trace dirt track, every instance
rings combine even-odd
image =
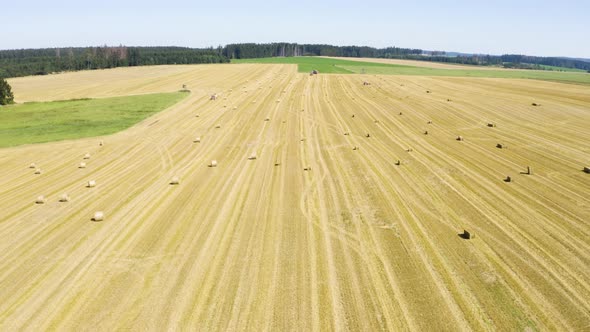
[[[212,65],[121,69],[11,80],[18,101],[78,98],[178,90],[185,83],[194,92],[182,102],[124,132],[106,137],[0,149],[0,330],[82,329],[311,330],[522,330],[528,327],[544,330],[587,330],[590,324],[590,175],[581,171],[590,161],[590,88],[537,81],[350,75],[305,75],[288,65]],[[475,232],[477,238],[466,241],[457,235],[465,229]],[[105,211],[104,222],[89,221],[96,210]],[[92,154],[85,169],[76,168],[86,152]],[[32,161],[44,170],[39,176],[27,167]],[[58,203],[59,194],[69,193],[71,202]],[[48,197],[47,204],[34,204],[38,194]],[[97,180],[96,188],[84,188],[87,180]],[[180,185],[168,185],[173,176],[180,177]],[[217,101],[207,100],[214,91],[221,94]],[[213,158],[220,164],[214,168],[206,167]],[[532,165],[533,175],[519,174]],[[509,174],[515,182],[502,181]],[[247,160],[256,151],[257,160]],[[509,148],[497,149],[498,142]]]

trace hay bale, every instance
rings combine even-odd
[[[462,136],[459,136],[455,139],[458,141],[463,141],[464,140]]]
[[[503,144],[499,143],[497,145],[496,143],[496,148],[503,149],[504,145],[503,147]]]
[[[401,165],[401,161],[399,160],[397,160],[395,164],[396,165],[398,166]]]
[[[199,137],[195,137],[193,141],[195,143],[200,143],[201,142],[201,138]]]
[[[209,163],[209,167],[217,167],[218,164],[216,160],[212,160],[210,164]]]
[[[88,180],[86,187],[88,188],[92,188],[96,186],[96,181],[94,180],[90,180],[89,182]]]
[[[252,154],[247,158],[250,160],[255,160],[257,159],[257,155],[256,152],[252,152]]]
[[[220,126],[219,124],[214,127],[217,129],[221,128],[221,124]]]
[[[464,239],[473,239],[475,238],[475,234],[466,230],[464,230],[462,234],[459,235]]]
[[[353,149],[354,150],[359,150],[359,147],[358,146],[354,146]]]
[[[42,172],[41,168],[37,168],[34,173],[35,174],[42,174]]]
[[[344,134],[345,136],[349,136],[350,135],[349,132],[345,132]]]
[[[430,90],[426,90],[426,93],[431,93],[431,91]]]
[[[33,169],[36,168],[36,164],[35,163],[31,163],[29,166],[29,168]]]
[[[304,171],[311,171],[311,166],[308,166],[304,168]]]
[[[584,172],[590,174],[590,167],[584,167],[583,170]]]
[[[217,94],[214,94],[210,96],[210,100],[217,100],[217,96],[218,98]]]
[[[38,196],[35,202],[37,204],[44,204],[46,202],[46,198],[42,195]]]
[[[100,141],[99,144],[99,146],[103,146],[104,145],[103,141]]]
[[[179,178],[178,176],[174,176],[169,183],[171,185],[178,185],[180,183]]]
[[[96,222],[99,221],[103,221],[104,219],[104,213],[101,211],[96,211],[93,216],[91,220]]]
[[[506,182],[513,182],[512,178],[509,176],[508,176],[503,180]]]
[[[426,131],[428,130],[424,131],[424,135],[428,135],[428,131]]]
[[[59,202],[69,202],[70,200],[70,198],[68,194],[65,193],[59,196]]]
[[[428,124],[432,124],[433,123],[430,119],[427,123]]]
[[[534,102],[530,105],[537,107],[540,106],[542,105]]]
[[[198,114],[196,114],[195,117],[197,117],[197,118],[201,116]]]
[[[82,162],[80,163],[78,168],[83,169],[81,168],[86,168],[86,163],[84,162]]]
[[[270,118],[267,117],[263,120],[266,121],[270,121]]]
[[[355,114],[352,114],[352,118],[355,118]]]
[[[371,137],[369,132],[368,134],[367,132],[366,137],[369,138]]]
[[[489,123],[488,122],[487,127],[495,127],[497,126],[493,123]]]
[[[403,115],[403,113],[401,112],[399,112],[399,115]]]
[[[91,155],[88,153],[86,153],[83,158],[84,159],[90,159]]]

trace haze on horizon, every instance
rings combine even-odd
[[[112,0],[106,0],[94,6],[70,0],[45,1],[32,0],[27,2],[11,1],[3,4],[3,24],[9,28],[0,45],[0,49],[9,49],[103,45],[208,47],[240,42],[287,42],[344,45],[364,45],[378,47],[395,46],[400,47],[488,54],[517,54],[590,58],[590,43],[585,42],[584,34],[590,31],[590,21],[586,18],[590,9],[590,1],[564,0],[558,4],[554,2],[525,0],[516,3],[506,0],[479,2],[461,0],[447,3],[429,0],[419,2],[372,0],[362,2],[345,0],[320,2],[307,0],[278,4],[256,0],[245,2],[230,0],[222,2],[133,0],[122,3]]]

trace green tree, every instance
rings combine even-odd
[[[10,86],[7,81],[3,78],[0,78],[0,105],[4,105],[11,104],[14,102],[14,97]]]

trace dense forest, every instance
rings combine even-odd
[[[408,49],[392,47],[380,49],[364,46],[338,46],[318,44],[269,43],[267,44],[243,43],[245,44],[229,44],[223,48],[223,55],[231,59],[241,59],[271,57],[298,56],[327,56],[350,57],[367,57],[371,58],[386,57],[391,57],[409,55],[420,55],[423,51],[419,49]]]
[[[123,46],[113,47],[103,46],[101,47],[67,48],[33,49],[9,50],[0,51],[0,77],[14,77],[32,75],[43,75],[55,72],[110,68],[126,66],[159,65],[166,64],[189,64],[230,62],[223,54],[221,48],[197,49],[178,47],[127,47]]]
[[[407,59],[487,66],[501,66],[509,68],[532,69],[546,69],[542,66],[550,66],[572,68],[590,71],[590,62],[574,59],[554,57],[540,57],[520,55],[465,55],[449,56],[444,52],[436,52],[394,47],[378,48],[363,46],[338,46],[319,44],[274,43],[259,44],[253,43],[243,43],[241,44],[230,44],[223,47],[200,49],[181,47],[128,47],[124,46],[112,47],[107,46],[97,47],[0,50],[0,77],[14,77],[32,75],[43,75],[56,72],[134,66],[172,64],[226,63],[233,59],[296,56],[328,56]]]

